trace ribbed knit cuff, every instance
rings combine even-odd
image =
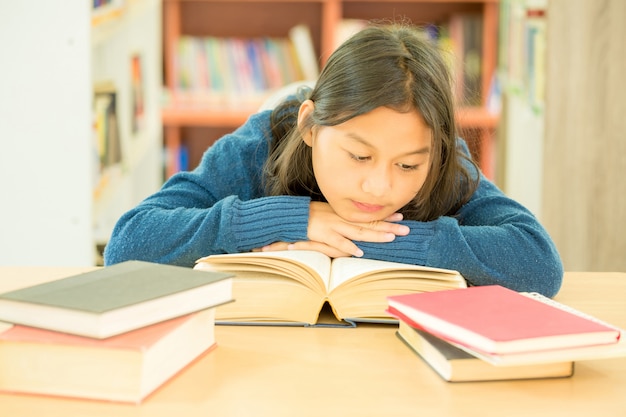
[[[426,265],[428,261],[428,254],[431,242],[435,233],[435,225],[431,222],[421,222],[411,221],[409,222],[399,222],[410,227],[410,233],[406,236],[397,236],[393,242],[380,243],[364,242],[356,242],[357,246],[362,249],[366,258],[377,259],[388,261],[414,264],[419,265]]]
[[[309,197],[284,196],[274,196],[245,201],[241,201],[234,207],[235,213],[232,218],[232,229],[237,239],[238,250],[243,251],[261,247],[271,243],[280,241],[291,242],[306,240],[308,224],[310,201]]]

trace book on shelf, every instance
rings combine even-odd
[[[507,92],[527,99],[529,104],[537,111],[541,111],[544,99],[546,69],[545,65],[546,55],[546,15],[545,4],[528,2],[513,1],[501,2],[500,9],[500,17],[501,21],[499,37],[498,64],[503,76],[504,86]]]
[[[427,332],[414,328],[400,319],[397,333],[398,337],[443,379],[450,382],[465,382],[488,381],[570,377],[574,372],[574,361],[558,361],[554,362],[508,366],[497,366],[485,361],[450,343]]]
[[[145,94],[143,70],[143,56],[139,52],[131,56],[130,66],[131,68],[130,74],[131,82],[131,94],[132,100],[131,113],[130,113],[132,122],[131,124],[133,134],[137,134],[145,129]]]
[[[455,94],[457,102],[465,106],[481,106],[483,99],[481,92],[482,78],[482,51],[483,47],[482,42],[483,23],[481,14],[465,13],[452,14],[447,26],[451,43],[454,59],[454,65],[453,72],[455,79]]]
[[[540,112],[543,108],[545,99],[546,69],[547,26],[545,10],[541,8],[527,10],[525,29],[525,43],[524,48],[526,52],[525,56],[526,60],[525,65],[525,79],[523,84],[527,89],[526,96],[530,105]]]
[[[331,305],[331,324],[354,326],[356,322],[367,322],[396,323],[385,313],[388,295],[466,287],[466,280],[456,271],[368,259],[344,257],[333,259],[317,251],[276,251],[213,255],[198,259],[195,269],[219,271],[233,274],[233,295],[236,302],[220,307],[217,312],[217,322],[240,323],[311,325],[329,324],[318,320],[325,304]]]
[[[319,76],[319,58],[316,53],[313,43],[313,39],[308,26],[304,24],[300,24],[293,27],[289,30],[289,38],[296,53],[296,61],[298,62],[302,77],[305,80],[310,80],[315,81]]]
[[[123,14],[127,5],[127,0],[92,0],[91,25],[96,26],[112,20],[117,19]]]
[[[347,40],[351,37],[365,28],[369,25],[369,21],[365,19],[344,18],[337,22],[334,44],[333,45],[334,49],[336,49]]]
[[[215,308],[211,308],[199,312],[155,324],[102,340],[18,325],[12,327],[0,333],[0,391],[16,393],[35,394],[109,401],[139,403],[196,359],[216,346],[214,331]]]
[[[93,126],[94,130],[95,144],[100,160],[100,170],[104,169],[113,165],[121,163],[123,159],[117,108],[118,106],[117,92],[115,86],[110,82],[103,82],[98,84],[94,88],[93,111]]]
[[[96,338],[105,338],[169,319],[232,301],[232,280],[230,274],[202,272],[189,268],[138,261],[129,261],[65,278],[7,292],[0,294],[0,321]]]
[[[454,290],[419,294],[408,294],[388,297],[388,311],[391,315],[412,325],[472,351],[488,354],[504,355],[546,351],[590,346],[615,344],[619,341],[621,333],[619,329],[570,310],[558,307],[538,297],[531,297],[498,285],[487,285]]]
[[[208,105],[250,104],[259,103],[270,93],[284,86],[297,81],[318,79],[319,71],[319,62],[309,28],[305,25],[300,24],[291,28],[284,37],[271,37],[267,36],[246,38],[240,37],[194,36],[186,35],[178,38],[173,66],[176,84],[172,93],[179,102],[190,101]]]

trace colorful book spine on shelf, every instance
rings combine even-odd
[[[192,76],[191,71],[193,70],[192,47],[191,48],[192,38],[188,36],[181,36],[178,41],[177,46],[177,53],[174,59],[174,68],[177,74],[176,80],[177,80],[176,89],[185,90],[192,88]]]
[[[500,17],[502,22],[500,29],[499,69],[504,76],[504,87],[507,92],[524,98],[532,109],[541,113],[545,97],[546,49],[547,35],[546,30],[545,1],[533,2],[522,0],[503,0],[500,4]]]
[[[301,78],[305,80],[316,80],[319,75],[319,63],[315,51],[309,27],[305,25],[301,24],[293,27],[289,32],[289,37],[292,48],[291,48],[295,53],[294,62],[298,64]]]
[[[274,37],[241,38],[231,37],[203,37],[183,36],[179,38],[174,59],[174,69],[176,82],[175,93],[189,97],[212,101],[233,99],[240,100],[254,99],[260,101],[269,93],[292,82],[317,77],[319,70],[319,65],[316,57],[310,32],[305,26],[299,25],[290,32],[289,37],[280,38]]]
[[[481,88],[482,70],[482,16],[477,14],[463,14],[454,14],[449,21],[449,33],[454,62],[453,67],[453,76],[455,80],[455,91],[456,101],[460,104],[466,106],[480,106],[482,103]]]
[[[539,8],[537,9],[528,9],[526,16],[527,20],[526,25],[526,65],[525,70],[527,87],[527,95],[530,105],[539,110],[543,107],[545,96],[545,78],[546,64],[545,64],[547,36],[546,31],[545,10]]]
[[[274,42],[269,38],[262,39],[256,39],[255,42],[258,45],[259,55],[261,59],[261,64],[266,75],[268,88],[272,90],[280,88],[284,82],[283,75],[278,60],[273,54],[271,43]]]
[[[251,79],[254,92],[255,91],[263,91],[269,88],[269,86],[266,74],[262,64],[258,42],[254,38],[243,42],[244,53],[244,57],[249,64],[251,72]]]
[[[211,86],[210,83],[210,73],[207,56],[206,55],[206,50],[204,46],[204,40],[200,38],[193,38],[192,46],[193,52],[193,60],[194,58],[193,66],[196,70],[194,74],[195,77],[194,84],[201,93],[209,90]]]
[[[206,66],[209,73],[209,83],[211,91],[223,91],[224,88],[223,75],[220,70],[219,61],[219,42],[217,38],[213,37],[206,37],[203,43],[205,51],[205,57],[207,61]]]

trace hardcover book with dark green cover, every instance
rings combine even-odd
[[[0,320],[8,322],[96,338],[105,338],[155,323],[232,301],[232,275],[227,273],[194,270],[189,268],[138,261],[128,261],[66,278],[0,294]]]

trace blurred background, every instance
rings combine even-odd
[[[194,169],[203,153],[216,139],[240,125],[273,93],[292,82],[314,81],[327,58],[340,43],[371,20],[407,20],[421,27],[445,52],[454,75],[458,125],[486,176],[532,211],[552,234],[568,271],[626,271],[626,98],[626,2],[619,0],[430,0],[376,1],[360,0],[76,0],[20,1],[0,0],[0,187],[2,194],[0,225],[0,265],[97,265],[118,216],[155,191],[176,171]]]

